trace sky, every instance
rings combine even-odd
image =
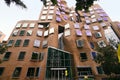
[[[43,5],[41,1],[42,0],[21,0],[26,4],[27,8],[28,9],[24,9],[19,6],[17,6],[14,4],[12,4],[9,8],[4,2],[4,0],[1,0],[0,3],[0,31],[1,31],[7,36],[3,39],[6,40],[7,40],[15,26],[18,21],[23,20],[38,20],[39,15],[42,7]],[[100,5],[108,15],[111,19],[113,21],[120,21],[120,9],[117,8],[120,8],[120,0],[99,0],[96,2],[94,2]],[[74,6],[75,4],[75,0],[66,0],[69,7],[70,6]]]

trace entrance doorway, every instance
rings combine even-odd
[[[51,68],[51,79],[49,80],[66,80],[65,72],[66,68]]]

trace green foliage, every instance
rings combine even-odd
[[[111,73],[120,74],[119,69],[120,71],[120,63],[118,62],[117,53],[115,49],[111,46],[108,45],[108,46],[102,48],[98,48],[96,49],[98,52],[97,56],[95,60],[97,63],[101,64],[102,67],[105,73],[105,74],[110,75]]]
[[[93,5],[94,1],[97,1],[95,0],[76,0],[76,8],[74,9],[79,10],[85,9],[83,10],[88,11],[89,7],[91,7]]]
[[[0,44],[0,54],[1,54],[5,53],[8,48],[5,44]]]
[[[15,3],[15,4],[24,8],[27,8],[25,4],[20,0],[4,0],[7,5],[10,6],[12,4],[10,3]]]

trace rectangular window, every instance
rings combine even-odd
[[[24,28],[26,28],[28,25],[28,23],[25,23],[21,26]]]
[[[27,77],[39,77],[40,73],[40,68],[39,67],[35,68],[33,67],[29,67],[27,73]]]
[[[50,6],[50,9],[54,9],[54,6]]]
[[[18,23],[16,26],[16,28],[20,28],[21,27],[21,23]]]
[[[47,30],[45,31],[44,32],[44,37],[48,36],[48,30]]]
[[[36,27],[35,26],[35,23],[30,23],[29,27],[32,28]]]
[[[25,32],[25,30],[21,30],[19,36],[24,36]]]
[[[42,61],[44,57],[44,53],[42,52],[40,53],[39,54],[39,60]]]
[[[97,42],[97,43],[99,47],[106,47],[106,45],[104,41],[102,40],[100,41]]]
[[[64,36],[69,36],[70,34],[70,29],[66,30],[65,29]]]
[[[94,49],[94,44],[95,43],[91,42],[89,43],[91,48]]]
[[[98,74],[103,74],[104,72],[101,66],[97,66],[96,69],[97,67]]]
[[[40,36],[41,37],[43,33],[41,30],[38,30],[37,32],[37,36]]]
[[[31,60],[34,61],[38,61],[39,59],[39,53],[37,52],[33,52],[32,55]]]
[[[93,24],[94,22],[98,22],[97,21],[96,19],[92,19]]]
[[[25,47],[29,45],[30,40],[29,39],[25,39],[23,45]]]
[[[49,13],[49,14],[53,14],[54,12],[54,10],[50,10]]]
[[[69,29],[70,27],[71,26],[67,23],[65,26],[65,29]]]
[[[23,40],[17,40],[14,46],[17,47],[19,47],[22,41]]]
[[[17,36],[19,30],[14,30],[12,34],[12,36]]]
[[[15,40],[9,40],[9,41],[7,45],[8,47],[9,45],[9,47],[13,45],[14,41]]]
[[[32,51],[32,55],[31,60],[34,61],[39,61],[43,60],[44,54],[45,53],[33,52]]]
[[[95,52],[91,52],[92,59],[96,59],[97,53]]]
[[[44,40],[42,44],[43,49],[44,48],[47,48],[48,45],[48,41],[46,40]]]
[[[28,30],[27,32],[27,36],[31,36],[32,34],[32,30]]]
[[[38,24],[38,28],[43,28],[44,26],[40,24]]]
[[[11,53],[12,52],[6,52],[3,58],[3,60],[9,60]]]
[[[54,32],[54,28],[53,27],[49,29],[49,34],[55,33]]]
[[[92,15],[91,18],[95,18],[95,15]]]
[[[94,35],[95,33],[95,38],[101,38],[102,36],[103,35],[99,32],[95,32]]]
[[[77,69],[79,77],[80,76],[84,76],[89,75],[87,76],[92,75],[92,71],[91,67],[78,67]]]
[[[13,73],[12,77],[20,77],[21,69],[23,68],[19,67],[16,67]]]
[[[34,47],[40,47],[40,40],[36,40],[38,39],[34,40]]]
[[[0,75],[1,77],[4,71],[4,67],[0,67]]]
[[[86,25],[85,23],[84,28],[85,29],[87,29],[85,30],[90,29],[89,25]]]
[[[87,56],[86,53],[80,53],[80,57],[81,61],[83,61],[87,60]]]
[[[90,24],[91,23],[90,20],[85,20],[86,24]]]
[[[74,25],[74,29],[75,27],[76,29],[79,28],[80,28],[80,27],[79,23],[75,23]]]
[[[27,53],[23,51],[19,53],[18,60],[23,60],[25,56],[25,53]]]
[[[57,16],[56,19],[57,22],[61,22],[62,21],[61,18]]]
[[[42,11],[42,14],[47,14],[47,11]]]
[[[99,27],[97,26],[93,26],[93,30],[99,30]]]
[[[52,20],[53,19],[53,15],[48,15],[48,20]]]
[[[44,5],[44,10],[48,10],[48,9],[47,5],[46,8]]]
[[[77,47],[80,48],[84,46],[84,41],[82,40],[76,40]]]
[[[78,36],[82,36],[82,32],[80,30],[76,30],[76,35]]]
[[[45,20],[46,18],[46,16],[41,16],[41,20]]]
[[[103,20],[100,16],[97,20],[100,22]]]
[[[103,27],[107,26],[106,25],[106,23],[101,23],[100,25]]]
[[[87,36],[92,36],[92,34],[90,30],[87,30],[85,31]]]

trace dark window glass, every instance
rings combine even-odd
[[[34,52],[33,51],[31,59],[34,60],[38,60],[39,54],[40,53]]]
[[[19,60],[23,60],[26,52],[20,52],[18,59]]]
[[[27,77],[34,77],[35,68],[28,68]]]
[[[0,67],[0,75],[1,77],[4,71],[4,67]]]
[[[84,46],[84,41],[82,40],[76,40],[77,47],[81,47],[80,48]]]
[[[80,53],[81,60],[87,60],[87,56],[86,53]]]
[[[29,45],[29,41],[31,41],[29,39],[25,39],[23,45],[24,47]]]
[[[24,36],[25,32],[25,30],[21,30],[19,36]]]
[[[6,54],[4,56],[3,60],[8,60],[10,58],[11,52],[6,52]]]
[[[38,67],[37,66],[35,76],[38,77],[39,76],[40,68]]]
[[[35,68],[34,67],[30,67],[29,69],[28,67],[27,76],[28,77],[38,77],[40,74],[40,68],[39,67]]]
[[[89,67],[79,67],[78,69],[77,67],[78,73],[79,76],[84,75],[92,75],[92,69]]]
[[[14,41],[15,40],[9,40],[8,44],[6,45],[8,46],[12,46]]]
[[[97,55],[96,56],[96,52],[91,52],[92,58],[95,59]]]
[[[90,46],[93,50],[94,48],[94,43],[92,42],[90,42]]]
[[[98,74],[103,74],[103,70],[101,66],[97,66],[99,67],[96,67],[98,72]]]
[[[20,46],[22,40],[17,40],[15,44],[16,47]]]
[[[14,71],[12,77],[19,77],[20,76],[21,68],[22,67],[17,67]]]

